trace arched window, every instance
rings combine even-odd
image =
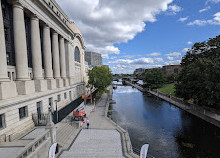
[[[75,61],[80,62],[80,52],[78,47],[76,45],[74,53]]]

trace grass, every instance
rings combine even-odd
[[[170,95],[175,96],[175,85],[173,84],[169,84],[165,85],[157,90],[159,90],[159,92]]]

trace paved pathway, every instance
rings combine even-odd
[[[107,94],[104,94],[98,103],[96,104],[95,111],[88,115],[87,113],[90,123],[90,128],[85,130],[86,124],[83,125],[83,129],[82,130],[74,142],[70,147],[69,150],[65,151],[61,154],[60,158],[71,158],[69,157],[84,158],[90,157],[93,158],[121,158],[123,157],[122,150],[122,146],[120,133],[117,131],[115,126],[105,118],[105,107],[107,98]]]
[[[70,158],[74,157],[79,158],[123,158],[122,154],[122,150],[120,136],[119,132],[115,130],[110,130],[90,129],[83,129],[73,144],[68,151],[64,151],[60,157],[61,158]]]

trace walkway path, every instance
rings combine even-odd
[[[85,158],[89,157],[94,158],[121,158],[125,157],[125,153],[127,158],[132,156],[127,155],[123,150],[123,138],[117,129],[118,127],[116,126],[110,121],[105,117],[106,105],[107,100],[108,102],[108,96],[107,94],[103,94],[101,98],[95,107],[95,112],[88,114],[87,115],[90,122],[90,128],[86,130],[86,124],[83,125],[83,128],[72,144],[69,148],[68,150],[62,152],[60,156],[60,158],[70,158],[74,157],[79,158]]]

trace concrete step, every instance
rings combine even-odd
[[[58,127],[62,129],[58,129],[57,136],[57,141],[59,145],[63,146],[68,142],[70,138],[74,133],[76,129],[76,128],[72,126],[67,123],[62,123],[64,124],[59,126],[61,127]]]

